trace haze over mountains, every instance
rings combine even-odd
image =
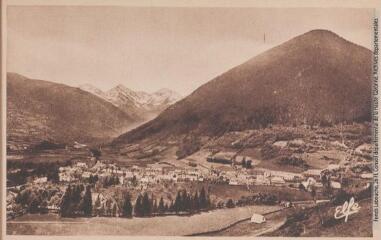
[[[113,143],[122,144],[136,142],[143,139],[188,134],[210,136],[220,135],[226,132],[265,127],[271,124],[299,125],[304,124],[315,124],[360,121],[369,121],[371,116],[371,51],[363,47],[354,44],[327,30],[313,30],[290,40],[259,55],[219,76],[200,87],[189,96],[171,106],[153,120],[117,138]]]
[[[170,105],[181,99],[181,95],[172,90],[164,88],[152,93],[151,94],[143,91],[134,91],[121,84],[120,84],[109,90],[105,92],[89,84],[81,85],[80,88],[85,91],[89,92],[111,103],[127,113],[137,118],[140,118],[144,120],[149,120],[156,116]]]
[[[14,149],[33,146],[47,140],[57,143],[90,142],[102,141],[115,137],[133,127],[142,120],[121,110],[112,104],[94,95],[80,89],[42,80],[33,80],[15,73],[7,73],[7,137],[8,143]]]

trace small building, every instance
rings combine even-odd
[[[259,224],[265,222],[266,222],[266,218],[263,215],[254,213],[251,218],[250,222],[254,223],[258,223]]]
[[[230,180],[229,183],[229,185],[239,185],[238,181],[234,180]]]
[[[41,177],[36,179],[33,181],[33,182],[37,184],[46,183],[47,181],[47,177]]]
[[[285,180],[281,177],[277,176],[275,176],[271,178],[271,183],[274,184],[278,184],[282,185],[280,184],[285,184]]]
[[[73,147],[76,149],[82,149],[87,147],[87,145],[79,143],[75,141]]]
[[[332,171],[339,170],[340,169],[340,165],[336,164],[329,164],[327,168],[328,170]]]
[[[331,181],[331,183],[330,183],[332,188],[337,189],[341,189],[341,184],[340,183],[335,181]]]
[[[77,161],[76,166],[82,168],[87,168],[88,167],[86,163],[82,162],[78,162]]]
[[[273,146],[277,146],[278,147],[283,148],[287,146],[287,141],[277,141],[273,143]]]
[[[372,179],[373,178],[373,174],[371,173],[364,173],[360,175],[361,178],[366,179]]]
[[[306,178],[311,177],[316,178],[314,179],[320,178],[320,177],[322,170],[320,169],[309,169],[301,174]]]
[[[306,190],[310,191],[311,189],[311,187],[316,186],[317,181],[314,178],[310,177],[306,180],[308,181],[304,181],[300,184],[302,184]]]

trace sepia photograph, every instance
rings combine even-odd
[[[372,112],[374,83],[374,54],[377,19],[375,8],[315,7],[263,7],[84,5],[15,5],[6,5],[6,73],[5,88],[6,144],[4,203],[6,235],[83,236],[150,236],[261,237],[374,237],[374,133]]]

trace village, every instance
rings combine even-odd
[[[350,171],[348,166],[336,164],[329,164],[325,169],[308,169],[300,173],[274,170],[253,166],[251,157],[224,152],[209,155],[205,161],[228,166],[230,168],[207,167],[200,164],[189,164],[185,167],[174,166],[164,162],[155,163],[144,166],[133,165],[128,167],[119,165],[115,163],[106,163],[93,157],[88,161],[76,161],[67,166],[58,167],[58,179],[53,181],[46,176],[35,177],[25,184],[7,188],[7,218],[11,219],[29,212],[59,212],[62,199],[68,186],[74,186],[80,184],[92,186],[91,193],[92,206],[99,205],[100,200],[103,209],[108,205],[112,208],[120,209],[122,204],[115,191],[115,187],[137,193],[151,192],[155,189],[172,184],[179,187],[183,184],[192,184],[225,185],[232,187],[244,186],[249,190],[258,186],[270,186],[307,192],[322,192],[328,181],[330,190],[340,190],[348,178],[358,179],[361,183],[369,183],[373,174],[367,173]],[[163,201],[169,205],[169,200],[175,198],[170,196]],[[228,199],[218,206],[228,205]],[[17,169],[12,169],[11,172],[17,172]],[[36,209],[31,211],[31,205]],[[359,167],[364,166],[360,162]]]

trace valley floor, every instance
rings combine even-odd
[[[87,218],[61,218],[56,215],[35,215],[29,214],[7,222],[7,235],[22,235],[26,234],[31,235],[124,235],[147,236],[182,236],[218,230],[226,227],[242,219],[250,218],[253,213],[263,214],[281,209],[281,206],[248,206],[236,208],[217,210],[190,216],[171,216],[147,218],[134,218],[130,219],[122,218],[107,218],[103,217]]]

